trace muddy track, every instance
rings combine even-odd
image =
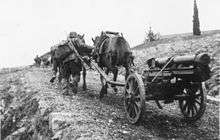
[[[79,84],[79,92],[71,97],[62,95],[62,90],[58,87],[57,83],[53,84],[49,83],[49,79],[51,78],[51,73],[50,68],[30,68],[25,73],[23,77],[29,90],[38,92],[32,96],[39,100],[39,108],[42,110],[51,109],[50,120],[53,123],[49,125],[53,130],[53,135],[50,137],[59,137],[62,139],[68,138],[97,139],[141,139],[164,138],[202,139],[209,139],[218,138],[219,132],[219,115],[218,104],[208,103],[207,109],[202,119],[192,124],[189,124],[184,121],[177,105],[165,105],[163,110],[158,109],[154,102],[148,102],[146,105],[146,111],[144,115],[145,119],[144,121],[137,125],[132,125],[128,123],[125,116],[123,102],[123,88],[119,88],[118,94],[113,94],[113,92],[110,88],[106,97],[100,101],[99,99],[100,83],[99,76],[96,72],[90,71],[87,74],[87,91],[82,91],[82,83]]]

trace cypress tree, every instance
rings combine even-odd
[[[198,10],[196,2],[196,0],[194,0],[194,8],[193,23],[193,35],[201,35],[200,26],[199,18],[198,14]]]

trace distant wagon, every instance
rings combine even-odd
[[[196,55],[191,55],[179,56],[167,58],[153,58],[148,60],[146,66],[147,64],[149,68],[142,73],[142,75],[135,73],[130,74],[127,79],[125,85],[125,98],[124,102],[126,113],[128,120],[132,123],[136,123],[142,119],[145,108],[145,101],[154,100],[158,106],[158,107],[162,109],[162,107],[158,101],[164,101],[165,104],[171,103],[175,100],[178,100],[180,109],[186,120],[191,121],[195,121],[201,118],[204,113],[206,106],[206,95],[203,91],[202,86],[202,82],[203,82],[210,78],[210,69],[208,65],[210,62],[210,57],[206,54],[198,54]]]

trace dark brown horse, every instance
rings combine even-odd
[[[95,49],[93,53],[93,56],[98,65],[104,70],[105,68],[105,72],[108,76],[109,71],[113,73],[113,80],[116,81],[117,79],[118,71],[118,67],[124,66],[126,72],[125,76],[125,80],[129,74],[129,70],[132,65],[133,65],[133,61],[134,57],[132,55],[132,51],[131,53],[130,47],[128,43],[124,38],[123,36],[116,32],[112,32],[106,31],[108,32],[102,32],[100,36],[98,36],[94,39],[92,39],[95,47]],[[103,94],[107,94],[107,83],[104,83],[104,80],[102,76],[100,76],[100,77],[102,84],[102,89],[100,92],[100,98],[101,98],[105,95]],[[117,88],[113,85],[112,86],[115,92],[117,92]]]
[[[59,71],[60,74],[61,72],[62,77],[60,76],[60,81],[63,77],[66,81],[66,90],[67,88],[67,91],[70,86],[70,78],[75,79],[75,82],[73,79],[73,83],[74,81],[76,88],[72,91],[77,92],[77,88],[80,76],[80,72],[82,69],[83,73],[83,88],[85,91],[87,87],[86,84],[86,70],[83,66],[81,62],[74,53],[74,52],[69,45],[67,41],[59,45],[54,49],[52,49],[51,56],[53,64],[53,69],[54,75],[52,79],[49,81],[53,82],[55,80],[57,71]],[[72,40],[72,42],[74,46],[81,56],[86,56],[90,55],[93,49],[92,47],[85,44],[84,36],[79,35],[73,39],[70,39],[69,41]]]

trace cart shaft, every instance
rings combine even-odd
[[[104,76],[102,77],[107,81],[105,82],[112,85],[121,86],[125,86],[125,83],[114,81],[110,80],[103,70],[92,60],[90,64],[92,65],[90,66],[92,66],[102,75],[100,76]]]

